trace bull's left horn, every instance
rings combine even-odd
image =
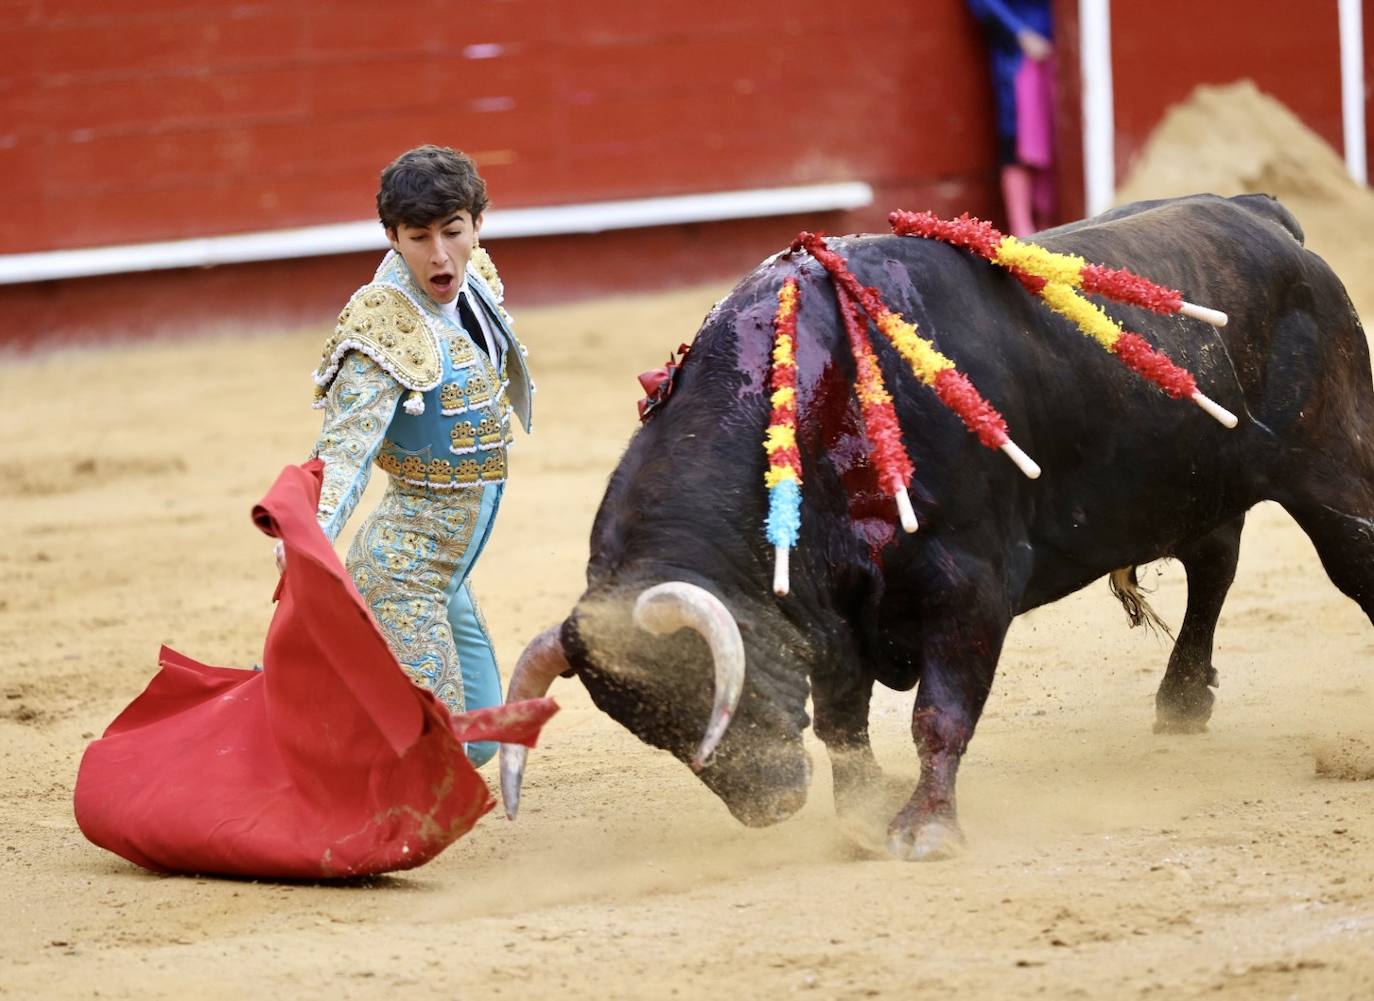
[[[512,673],[506,698],[507,704],[522,700],[540,698],[546,695],[555,678],[570,668],[561,643],[561,626],[555,626],[546,630],[529,643],[521,655]],[[499,754],[500,781],[504,806],[509,819],[514,820],[518,812],[523,778],[528,748],[521,744],[501,743]]]
[[[692,629],[702,635],[711,650],[715,671],[715,688],[711,716],[702,741],[691,763],[693,770],[701,771],[728,728],[742,693],[745,674],[745,655],[739,628],[726,606],[710,592],[696,585],[679,581],[670,581],[647,589],[638,596],[633,615],[636,626],[658,635],[668,635],[684,627]]]

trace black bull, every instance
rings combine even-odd
[[[817,732],[831,757],[838,808],[856,804],[880,777],[867,734],[873,683],[916,692],[912,729],[921,762],[920,784],[889,826],[888,850],[907,858],[939,856],[959,843],[954,777],[988,695],[1011,618],[1071,593],[1110,572],[1170,556],[1186,567],[1187,611],[1157,696],[1158,730],[1200,731],[1211,714],[1213,630],[1234,575],[1245,513],[1261,499],[1279,501],[1312,540],[1332,581],[1374,618],[1374,399],[1367,342],[1343,286],[1325,263],[1304,248],[1293,216],[1268,196],[1196,197],[1128,206],[1039,236],[1045,247],[1136,271],[1231,315],[1222,331],[1187,318],[1110,305],[1112,313],[1195,374],[1201,390],[1240,417],[1229,432],[1187,401],[1171,400],[1038,303],[1011,277],[961,249],[912,237],[868,236],[832,240],[861,282],[878,287],[890,306],[918,325],[1006,417],[1013,439],[1044,467],[1040,480],[1027,481],[1005,457],[982,446],[883,342],[877,348],[916,469],[912,494],[921,529],[912,536],[899,531],[895,506],[877,487],[852,389],[854,369],[832,288],[823,269],[804,253],[776,257],[745,278],[705,319],[671,398],[633,438],[608,487],[592,531],[587,590],[567,620],[530,645],[511,685],[523,695],[552,665],[580,676],[595,703],[645,741],[688,761],[707,721],[712,689],[710,655],[692,633],[655,639],[631,626],[630,607],[643,588],[674,579],[695,584],[722,600],[739,625],[748,667],[743,695],[722,743],[699,776],[747,824],[780,821],[803,803],[811,771],[801,738],[810,693]],[[798,437],[805,475],[802,538],[793,555],[791,595],[777,599],[770,590],[772,551],[763,534],[768,362],[777,289],[789,274],[800,278]]]

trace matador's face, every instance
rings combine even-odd
[[[482,221],[480,215],[474,220],[467,210],[459,210],[446,218],[433,220],[428,226],[418,227],[403,223],[387,233],[392,247],[402,256],[417,284],[437,303],[450,303],[456,297]]]

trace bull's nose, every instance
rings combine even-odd
[[[803,807],[807,799],[807,788],[801,788],[777,798],[770,804],[768,815],[768,823],[778,823],[789,818]]]
[[[738,820],[750,827],[767,827],[781,822],[791,817],[805,804],[807,797],[807,789],[803,787],[770,796],[765,799],[755,799],[731,807],[731,811]]]

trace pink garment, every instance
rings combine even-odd
[[[1017,126],[1017,158],[1022,164],[1041,169],[1051,168],[1053,161],[1054,64],[1052,59],[1042,60],[1023,58],[1014,80]]]

